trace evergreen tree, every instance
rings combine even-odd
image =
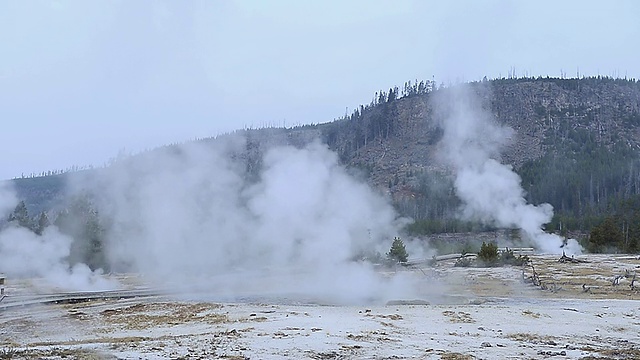
[[[498,265],[499,256],[498,252],[498,248],[495,242],[488,242],[490,243],[483,242],[480,250],[478,254],[478,260],[485,266],[494,266]]]
[[[387,255],[388,259],[397,262],[403,263],[407,262],[408,258],[408,254],[406,250],[405,246],[403,242],[400,237],[395,237],[391,247]]]
[[[12,213],[9,215],[8,220],[9,223],[12,223],[20,227],[26,228],[32,230],[33,228],[32,222],[29,216],[28,211],[26,205],[24,201],[20,201]]]
[[[73,240],[69,257],[70,264],[83,263],[87,265],[93,270],[100,268],[107,270],[106,256],[104,250],[104,245],[105,230],[97,210],[95,209],[88,196],[77,196],[71,200],[66,209],[59,213],[54,223],[63,234],[70,236]]]
[[[623,235],[612,217],[607,217],[602,223],[592,228],[589,238],[588,247],[588,251],[595,253],[601,253],[613,248],[620,248],[623,242]]]
[[[391,102],[397,99],[398,92],[397,91],[397,87],[393,88],[390,88],[389,91],[387,98],[387,102]]]
[[[38,218],[37,225],[35,228],[35,233],[38,235],[42,235],[42,234],[46,228],[50,225],[50,222],[46,212],[43,211]]]
[[[98,211],[93,209],[87,216],[85,220],[85,229],[84,236],[87,243],[87,249],[84,262],[92,269],[96,269],[100,268],[107,270],[106,254],[105,253],[104,246],[105,230],[101,222]]]

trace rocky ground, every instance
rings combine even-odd
[[[96,295],[89,301],[78,299],[45,304],[37,302],[19,306],[9,298],[0,303],[0,359],[74,359],[210,359],[215,358],[238,359],[516,359],[640,359],[640,293],[631,280],[640,267],[638,256],[591,255],[578,258],[587,262],[558,262],[558,256],[532,256],[532,266],[482,269],[453,267],[453,262],[440,262],[434,267],[407,270],[421,273],[429,283],[437,283],[444,292],[441,297],[428,300],[400,299],[381,305],[362,305],[340,306],[263,301],[227,303],[178,300],[172,296],[146,293],[138,297]],[[34,280],[8,283],[6,293],[27,296]]]

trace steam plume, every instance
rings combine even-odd
[[[403,277],[386,278],[373,271],[371,265],[353,260],[364,253],[376,251],[384,253],[399,230],[401,223],[390,204],[366,185],[355,180],[339,165],[337,156],[324,145],[315,142],[301,149],[288,146],[273,148],[265,154],[257,181],[246,181],[246,165],[232,159],[246,147],[243,139],[219,139],[213,144],[191,144],[151,152],[113,166],[102,177],[103,206],[114,222],[109,237],[109,257],[115,268],[124,271],[138,271],[162,284],[187,285],[222,296],[236,297],[269,295],[307,297],[337,302],[359,302],[409,296],[415,292]]]
[[[501,227],[518,228],[533,242],[538,249],[546,253],[559,253],[565,250],[571,254],[579,254],[582,250],[577,241],[570,239],[566,242],[559,236],[546,233],[542,230],[542,226],[552,220],[553,209],[550,204],[533,205],[526,202],[525,193],[521,186],[521,180],[510,165],[501,164],[498,160],[501,148],[514,136],[513,130],[498,124],[492,119],[492,115],[483,109],[478,98],[472,91],[469,85],[462,85],[442,91],[435,100],[435,105],[442,118],[441,125],[445,132],[441,142],[443,158],[452,166],[456,174],[454,185],[458,196],[463,202],[462,214],[464,218],[476,220]]]
[[[43,286],[52,287],[68,290],[104,290],[113,288],[116,284],[101,277],[101,271],[92,272],[85,264],[70,265],[67,260],[70,253],[72,239],[60,233],[55,226],[49,226],[40,236],[27,229],[8,224],[5,228],[0,231],[0,272],[4,273],[11,278],[35,277],[44,280]],[[8,183],[0,183],[0,216],[4,216],[18,204],[18,199]]]
[[[7,214],[10,211],[18,204],[18,200],[9,182],[4,181],[0,183],[0,216]]]

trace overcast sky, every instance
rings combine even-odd
[[[0,179],[79,165],[101,165],[120,151],[134,152],[168,143],[203,137],[250,126],[307,124],[330,121],[362,103],[369,103],[375,91],[416,79],[432,79],[445,83],[505,76],[514,68],[517,74],[559,76],[562,70],[569,76],[577,74],[640,77],[640,1],[429,1],[425,0],[289,1],[83,1],[0,1]]]

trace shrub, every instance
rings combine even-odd
[[[479,262],[485,266],[494,266],[498,265],[499,256],[498,252],[498,248],[495,242],[488,242],[490,243],[483,242],[481,246],[480,252],[478,254],[478,258]]]
[[[520,266],[529,262],[530,258],[526,255],[521,255],[515,256],[512,250],[507,248],[505,251],[500,254],[500,264],[503,265],[511,265]]]

